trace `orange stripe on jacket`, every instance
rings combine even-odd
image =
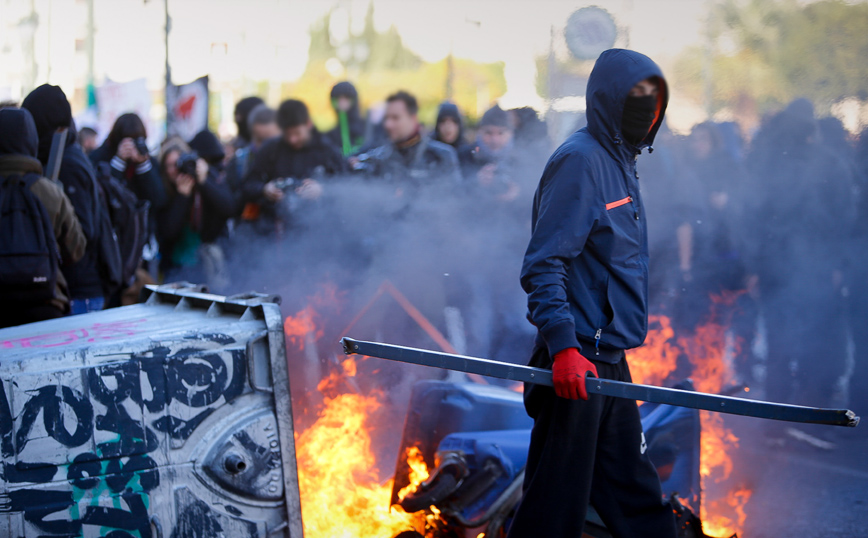
[[[632,197],[629,196],[617,201],[606,204],[606,210],[610,210],[627,204],[633,201]]]

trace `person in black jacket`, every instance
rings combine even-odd
[[[435,128],[432,139],[450,146],[454,149],[460,158],[463,153],[472,151],[472,148],[465,138],[465,124],[464,119],[457,105],[448,101],[445,101],[439,105]]]
[[[252,110],[265,103],[260,97],[254,96],[250,96],[240,100],[236,105],[234,111],[234,115],[237,128],[237,136],[233,141],[232,145],[236,150],[247,146],[251,140],[251,135],[248,126],[248,117]]]
[[[216,288],[227,284],[222,280],[224,259],[222,251],[215,243],[225,232],[227,220],[234,215],[235,202],[227,185],[222,180],[218,171],[184,144],[177,142],[164,146],[160,167],[170,199],[158,215],[158,235],[161,257],[160,268],[166,281],[187,280],[193,282],[207,282]],[[185,159],[191,168],[195,162],[195,172],[191,174],[179,168],[179,159],[183,168]]]
[[[830,406],[838,380],[845,370],[847,341],[844,296],[847,292],[843,279],[847,261],[853,246],[841,237],[855,222],[856,212],[854,166],[822,145],[812,102],[798,98],[765,122],[754,138],[747,164],[752,181],[750,218],[752,272],[758,275],[760,303],[765,323],[768,349],[766,387],[767,399],[820,407]],[[773,420],[766,424],[766,434],[776,442],[787,439],[787,431]],[[827,435],[821,428],[817,433]]]
[[[232,191],[238,203],[238,216],[244,219],[246,203],[242,199],[242,182],[249,172],[257,158],[260,149],[265,142],[280,135],[280,130],[276,121],[276,112],[265,104],[261,104],[251,111],[248,117],[248,128],[250,136],[250,143],[246,146],[236,150],[226,166],[226,181]]]
[[[69,128],[65,147],[58,177],[68,198],[72,203],[87,242],[87,248],[83,257],[76,263],[65,265],[61,268],[66,279],[71,297],[71,314],[79,314],[103,309],[104,297],[115,290],[107,289],[102,281],[99,255],[100,227],[99,220],[108,210],[100,196],[92,165],[77,142],[69,101],[60,87],[44,84],[31,92],[23,101],[22,108],[29,110],[34,119],[39,138],[38,157],[43,166],[47,165],[53,137],[58,128]]]
[[[418,118],[418,102],[414,96],[404,91],[399,91],[387,98],[386,114],[383,124],[389,139],[389,143],[349,159],[353,169],[379,180],[395,183],[402,192],[406,188],[419,188],[436,184],[459,185],[461,181],[457,154],[452,147],[432,139],[424,134]]]
[[[668,100],[666,83],[658,66],[646,56],[632,51],[615,49],[602,52],[589,77],[587,92],[588,126],[571,135],[551,156],[542,175],[533,203],[532,234],[522,268],[521,283],[528,296],[529,319],[538,329],[537,344],[529,365],[553,370],[554,387],[525,385],[525,405],[534,420],[524,482],[524,494],[508,534],[509,538],[572,538],[582,536],[588,503],[592,503],[611,534],[617,538],[675,538],[676,530],[672,507],[663,500],[659,478],[648,456],[636,401],[586,393],[585,375],[631,382],[625,351],[643,344],[647,331],[648,249],[645,217],[640,194],[636,161],[640,153],[652,143],[662,121]]]
[[[306,105],[300,101],[290,99],[282,103],[277,112],[277,122],[282,132],[281,136],[267,141],[262,146],[242,186],[242,199],[245,204],[251,203],[258,206],[257,229],[265,233],[282,232],[288,224],[289,216],[286,212],[281,213],[285,196],[297,196],[301,202],[317,200],[323,193],[322,180],[344,172],[346,166],[343,157],[337,149],[330,145],[313,125]]]
[[[151,215],[162,208],[166,201],[166,193],[158,169],[156,160],[147,153],[141,153],[137,146],[136,142],[147,138],[147,133],[143,122],[135,113],[127,113],[118,117],[105,142],[90,154],[90,159],[95,169],[100,162],[109,162],[114,177],[124,181],[140,200],[150,201]]]
[[[347,81],[337,83],[332,89],[330,96],[332,106],[337,116],[338,123],[334,128],[326,133],[326,137],[331,144],[340,150],[344,156],[350,156],[365,144],[366,122],[361,116],[358,93],[353,84]]]

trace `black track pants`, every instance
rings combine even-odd
[[[660,482],[655,468],[645,453],[645,444],[637,405],[635,401],[591,394],[589,401],[564,399],[556,396],[552,387],[525,385],[525,403],[529,414],[535,421],[532,433],[524,485],[524,494],[508,534],[508,538],[581,538],[588,504],[593,505],[615,538],[674,538],[676,534],[674,514],[669,504],[662,499]],[[594,362],[601,378],[625,381],[632,381],[626,359],[616,364]],[[545,349],[537,349],[531,361],[532,366],[549,368],[552,362]]]

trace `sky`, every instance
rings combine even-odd
[[[168,0],[172,24],[170,54],[174,83],[182,83],[210,74],[213,92],[226,88],[247,92],[255,90],[255,80],[291,81],[301,76],[306,65],[310,26],[331,10],[338,9],[337,17],[348,17],[360,28],[370,0]],[[593,3],[557,0],[374,0],[376,28],[383,30],[395,25],[408,47],[429,62],[440,60],[452,50],[457,57],[504,64],[508,92],[501,100],[502,106],[544,106],[535,90],[535,57],[550,51],[553,30],[556,54],[567,55],[562,32],[570,14]],[[86,71],[87,0],[0,0],[0,98],[22,98],[33,60],[27,52],[33,23],[24,22],[33,7],[39,19],[33,31],[37,82],[59,83],[70,96],[84,85]],[[123,82],[146,77],[149,89],[160,90],[164,82],[163,0],[93,0],[95,27],[95,71],[97,85],[106,80]],[[627,46],[648,54],[666,69],[681,49],[702,42],[703,21],[709,2],[697,0],[618,0],[595,2],[613,15],[619,29],[618,46]],[[678,116],[677,105],[669,113]]]

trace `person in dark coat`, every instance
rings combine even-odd
[[[251,142],[251,137],[248,125],[248,119],[250,112],[260,105],[264,104],[263,100],[255,95],[241,99],[236,105],[234,111],[234,116],[237,129],[237,136],[232,145],[236,150],[246,146]]]
[[[585,375],[627,382],[632,381],[624,350],[643,345],[648,325],[647,299],[648,255],[646,225],[636,170],[637,156],[652,143],[666,111],[668,89],[658,66],[645,55],[615,48],[602,53],[589,78],[587,94],[588,126],[571,135],[549,158],[533,202],[532,233],[522,268],[521,283],[528,295],[529,319],[538,329],[537,344],[529,365],[553,370],[554,387],[525,385],[525,405],[534,421],[524,484],[524,494],[508,534],[509,538],[572,538],[582,536],[588,503],[593,504],[611,534],[617,538],[675,538],[676,532],[672,507],[663,500],[658,475],[648,456],[636,401],[586,394]]]
[[[509,114],[496,104],[484,113],[479,123],[477,137],[474,145],[459,155],[465,180],[475,190],[499,201],[508,202],[516,199],[521,190],[515,178],[517,161],[513,143],[514,132]]]
[[[465,133],[465,121],[457,105],[446,100],[439,106],[438,111],[435,128],[432,138],[434,140],[450,146],[454,149],[460,158],[465,153],[469,153],[473,149],[467,141]]]
[[[36,126],[28,109],[0,108],[0,178],[32,174],[43,175],[42,163],[37,159],[39,142]],[[44,177],[40,177],[31,185],[31,191],[44,206],[52,225],[60,259],[62,265],[71,266],[80,260],[85,253],[87,242],[72,205],[60,185]],[[61,317],[69,313],[69,297],[66,282],[62,271],[58,271],[54,296],[50,300],[3,302],[0,306],[0,328]],[[9,230],[0,230],[0,233],[9,233]]]
[[[266,233],[284,231],[290,217],[287,212],[281,213],[286,204],[282,203],[286,196],[296,196],[299,202],[313,202],[323,194],[323,180],[345,172],[346,165],[341,153],[326,140],[313,125],[307,106],[303,102],[290,99],[282,103],[277,112],[277,122],[282,132],[281,136],[267,141],[262,146],[242,185],[242,199],[244,204],[254,204],[259,208],[250,220],[258,220],[257,229]]]
[[[81,261],[61,267],[69,288],[72,314],[79,314],[103,309],[104,298],[114,290],[106,289],[101,279],[99,245],[101,228],[99,220],[108,210],[100,195],[91,163],[76,140],[76,134],[69,102],[60,87],[44,84],[31,92],[22,103],[22,108],[27,109],[33,117],[39,138],[38,157],[44,168],[48,163],[53,137],[58,128],[69,128],[58,178],[73,207],[87,242],[87,248]]]
[[[712,122],[705,122],[694,127],[687,141],[688,149],[684,170],[685,180],[694,186],[698,213],[689,223],[690,231],[686,236],[682,231],[682,248],[686,249],[683,270],[689,293],[680,293],[674,321],[676,326],[692,329],[698,324],[706,322],[711,304],[710,295],[743,290],[746,285],[746,268],[744,247],[742,243],[744,226],[743,199],[742,193],[746,190],[746,174],[742,165],[727,148],[720,127]]]
[[[418,103],[414,96],[404,91],[400,91],[388,97],[385,118],[383,124],[389,139],[388,143],[349,160],[354,170],[364,172],[368,177],[397,184],[401,189],[409,187],[415,188],[427,186],[437,183],[459,185],[461,180],[457,154],[452,147],[432,139],[423,133],[421,124],[418,119]]]
[[[189,147],[199,155],[208,165],[212,173],[223,174],[225,166],[224,163],[226,157],[225,148],[213,132],[206,128],[195,135],[189,143]]]
[[[227,220],[233,216],[236,205],[229,188],[215,168],[182,143],[177,142],[164,147],[160,167],[169,195],[169,201],[159,213],[158,224],[158,235],[161,257],[160,268],[167,282],[183,280],[194,282],[206,282],[215,287],[223,287],[226,283],[220,280],[224,275],[224,258],[222,250],[215,242],[225,233]],[[179,169],[179,159],[182,167],[185,158],[191,168],[195,165],[195,170]]]
[[[105,142],[89,156],[95,170],[100,162],[106,162],[110,164],[112,175],[125,183],[139,199],[149,201],[152,214],[160,210],[166,202],[166,193],[159,173],[157,160],[147,153],[141,153],[135,141],[146,139],[147,133],[143,122],[135,113],[127,113],[118,117]]]
[[[280,136],[280,131],[276,121],[276,112],[263,103],[256,108],[248,115],[248,127],[250,135],[250,144],[242,148],[238,149],[226,165],[226,181],[233,193],[238,204],[238,216],[243,217],[246,204],[243,200],[242,190],[243,180],[249,172],[257,158],[259,151],[266,140]]]
[[[766,330],[768,349],[766,391],[768,400],[828,408],[840,377],[845,369],[847,336],[846,332],[843,276],[851,246],[842,234],[853,226],[856,209],[852,169],[837,154],[822,145],[812,103],[805,99],[798,99],[765,122],[756,136],[747,163],[753,186],[751,200],[751,266],[759,278],[760,299]],[[786,439],[786,431],[773,421],[766,425],[769,436],[777,442]]]
[[[347,81],[337,83],[332,89],[330,96],[332,106],[337,116],[337,125],[325,135],[328,140],[334,147],[339,148],[344,156],[350,156],[365,144],[366,122],[361,116],[358,93],[353,84]]]

